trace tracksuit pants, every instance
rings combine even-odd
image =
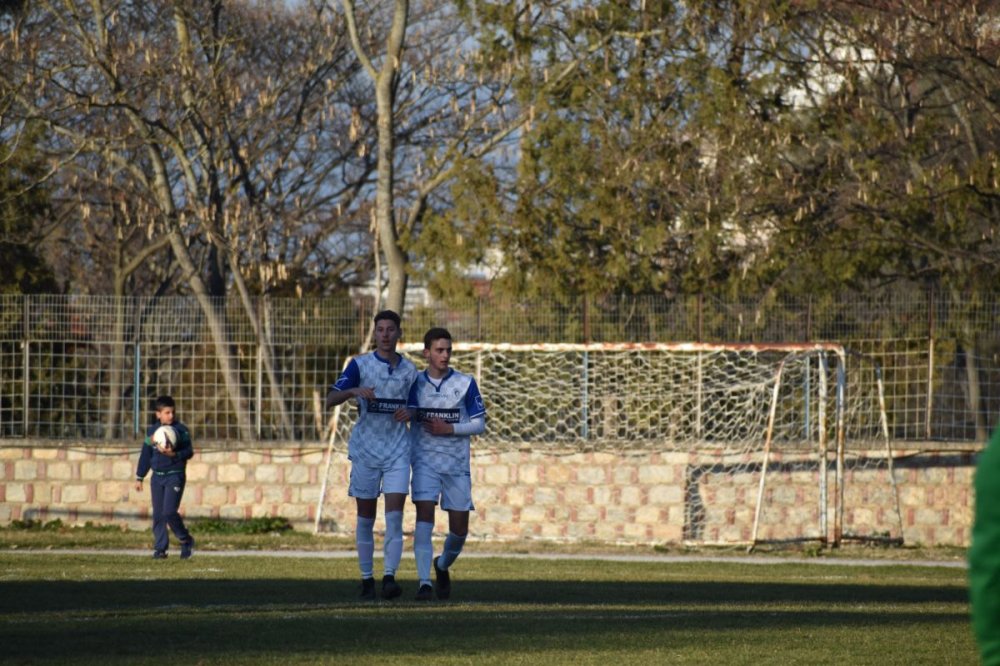
[[[169,544],[167,529],[168,525],[174,534],[182,543],[189,541],[191,537],[178,511],[185,487],[186,478],[184,473],[172,474],[158,474],[154,472],[151,476],[150,487],[152,496],[154,549],[158,551],[166,551]]]

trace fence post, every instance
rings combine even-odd
[[[359,349],[363,352],[366,346],[367,340],[367,328],[366,330],[367,323],[366,300],[362,297],[359,301],[359,341],[360,339]]]
[[[935,346],[934,289],[929,286],[927,298],[928,302],[928,365],[927,392],[925,414],[925,436],[929,441],[932,437],[933,399],[933,385]]]
[[[267,295],[264,295],[256,308],[255,316],[257,317],[257,354],[255,376],[256,387],[255,392],[256,410],[255,427],[257,439],[260,440],[262,436],[263,383],[263,367],[264,341],[263,327],[264,323],[261,316],[261,311],[263,307],[267,307]]]
[[[585,441],[589,440],[589,352],[585,349],[582,354],[582,359],[581,414],[581,439]]]
[[[477,297],[476,313],[477,331],[477,341],[481,342],[483,341],[482,330],[482,321],[483,299],[482,294],[478,294]]]
[[[133,329],[133,350],[134,354],[133,363],[133,436],[137,436],[142,432],[141,425],[141,365],[142,361],[141,348],[142,314],[144,307],[141,299],[136,299],[134,311],[135,323]]]
[[[31,295],[25,295],[23,302],[22,345],[23,354],[22,363],[22,395],[23,407],[22,411],[23,417],[23,437],[29,436],[29,406],[30,384],[29,378],[30,364],[30,328],[29,323],[30,307],[29,302]]]
[[[804,429],[806,442],[812,442],[812,431],[809,426],[811,419],[811,402],[809,398],[811,394],[812,364],[808,359],[805,364],[804,385]],[[811,295],[807,298],[804,342],[808,343],[811,339],[812,303]],[[825,526],[824,528],[824,538],[826,538]],[[825,487],[822,492],[825,498]],[[825,453],[824,455],[824,465],[825,463]]]
[[[703,342],[704,331],[703,330],[703,311],[704,297],[702,293],[699,293],[696,298],[696,324],[697,328],[696,333],[696,342]]]
[[[811,342],[812,314],[812,298],[810,294],[807,300],[806,309],[805,336],[804,342]]]

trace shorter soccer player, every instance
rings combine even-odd
[[[450,368],[453,339],[445,328],[432,328],[425,333],[423,355],[427,362],[427,369],[419,374],[410,390],[407,406],[413,418],[411,453],[412,474],[411,496],[416,508],[416,521],[413,540],[419,585],[416,601],[429,601],[435,589],[431,586],[430,569],[433,563],[436,579],[436,594],[439,599],[449,599],[451,589],[449,568],[462,551],[468,532],[470,511],[474,510],[471,494],[470,437],[484,432],[486,411],[479,389],[473,377]],[[449,530],[440,555],[433,558],[432,534],[435,520],[435,506],[439,503],[449,516]]]

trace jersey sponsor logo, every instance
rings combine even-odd
[[[416,420],[419,422],[426,421],[434,418],[438,418],[448,423],[458,423],[460,420],[460,410],[456,408],[452,409],[420,408],[416,410]]]
[[[406,406],[405,400],[400,399],[376,398],[371,400],[367,400],[367,409],[368,413],[385,414],[394,414],[398,409]]]

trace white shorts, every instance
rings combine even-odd
[[[444,510],[467,511],[474,510],[471,494],[471,474],[443,474],[426,465],[415,465],[413,469],[412,482],[412,501],[432,501],[439,505]]]
[[[408,491],[410,476],[409,462],[406,456],[402,456],[385,467],[370,467],[358,462],[352,462],[348,495],[360,499],[377,499],[380,494],[398,493],[406,495]]]

